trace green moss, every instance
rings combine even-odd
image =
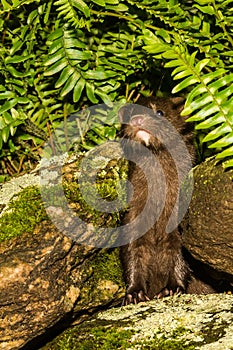
[[[108,250],[101,250],[100,252],[93,262],[91,262],[94,274],[95,279],[99,280],[101,279],[110,280],[118,284],[121,279],[122,273],[121,267],[119,261],[119,250],[117,249],[110,249]]]
[[[101,349],[103,350],[126,349],[130,346],[128,341],[133,333],[131,330],[118,329],[107,327],[109,328],[103,327],[95,327],[89,330],[88,334],[84,333],[79,333],[76,328],[76,333],[72,332],[67,332],[64,338],[60,339],[56,346],[48,349],[55,350],[92,350]]]
[[[85,268],[85,276],[83,273],[82,278],[84,282],[82,284],[83,286],[81,290],[81,298],[79,302],[79,308],[81,304],[82,305],[96,307],[100,303],[108,302],[116,298],[118,299],[124,296],[125,290],[125,285],[123,281],[122,274],[121,265],[119,259],[119,253],[118,249],[105,249],[99,251],[98,255],[93,259],[89,259]]]
[[[193,345],[183,345],[185,344],[181,341],[172,340],[164,339],[157,339],[150,342],[143,344],[142,343],[138,349],[138,347],[134,349],[147,350],[151,349],[156,350],[194,350],[197,348]]]
[[[4,214],[0,218],[0,241],[8,240],[20,235],[21,233],[25,232],[32,233],[36,225],[43,220],[47,218],[47,215],[41,199],[40,192],[37,187],[31,186],[21,191],[19,195],[11,200],[9,204],[9,210]]]
[[[118,212],[113,213],[109,212],[102,212],[95,209],[93,205],[88,205],[88,200],[84,199],[80,190],[79,184],[75,183],[69,184],[64,184],[63,188],[64,188],[65,197],[66,197],[69,203],[72,203],[72,210],[77,213],[78,217],[83,221],[87,223],[90,223],[96,227],[103,227],[103,225],[106,227],[118,227],[120,222],[122,213]],[[91,198],[91,192],[91,188],[89,195]],[[87,191],[89,190],[86,186]]]
[[[143,341],[140,343],[136,343],[141,345],[140,346],[140,350],[145,350],[149,349],[158,350],[194,350],[196,349],[195,345],[191,344],[187,344],[182,340],[182,336],[186,336],[189,331],[189,330],[184,327],[179,327],[173,331],[169,336],[169,337],[164,335],[160,336],[155,335],[154,339],[147,341]]]
[[[91,322],[84,325],[86,326],[81,325],[68,330],[51,343],[46,346],[43,350],[94,350],[99,349],[104,350],[108,350],[121,349],[119,350],[133,349],[148,350],[146,349],[161,350],[195,350],[195,344],[186,344],[181,337],[184,336],[190,331],[183,327],[179,327],[173,331],[173,333],[168,336],[162,335],[163,336],[156,335],[151,340],[144,339],[132,329],[126,329],[122,326],[106,325],[91,327]]]
[[[47,217],[41,198],[40,191],[37,187],[30,186],[21,191],[19,195],[11,200],[9,204],[9,209],[0,219],[0,241],[8,240],[19,235],[24,232],[32,232],[37,224]],[[83,221],[90,222],[97,227],[101,227],[104,225],[107,227],[117,227],[120,222],[122,213],[118,211],[113,212],[109,211],[103,212],[96,210],[92,204],[90,199],[90,205],[83,196],[81,192],[79,183],[72,179],[72,182],[66,181],[63,182],[63,188],[59,185],[42,188],[43,197],[46,201],[46,205],[50,205],[63,206],[64,202],[64,193],[68,201],[72,203],[72,208]],[[124,185],[118,181],[125,179],[126,167],[124,163],[114,161],[106,167],[98,172],[97,180],[95,179],[97,191],[105,201],[107,207],[108,203],[118,198],[120,202],[125,203],[125,192]],[[96,188],[87,181],[85,188],[86,194],[92,199],[94,197],[93,192]]]
[[[97,175],[94,167],[90,165],[90,170],[86,169],[84,174],[88,174],[84,182],[82,178],[82,188],[79,183],[74,181],[70,182],[63,181],[63,186],[66,197],[72,203],[76,203],[76,207],[72,206],[72,209],[77,212],[80,219],[88,223],[90,222],[95,226],[100,227],[104,225],[106,227],[115,227],[119,226],[123,212],[124,210],[112,209],[111,205],[114,200],[118,199],[118,206],[124,209],[126,202],[126,191],[124,183],[127,176],[127,166],[124,161],[118,160],[120,161],[112,161],[102,169],[98,170]],[[98,194],[104,202],[104,211],[95,208],[96,204],[98,205]],[[77,171],[78,173],[80,159],[77,163]]]

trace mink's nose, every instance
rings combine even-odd
[[[131,119],[130,124],[134,126],[141,126],[143,123],[143,117],[140,115],[136,115],[137,116],[133,116]]]

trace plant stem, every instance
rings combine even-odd
[[[145,28],[149,28],[154,30],[158,30],[161,28],[148,24],[142,22],[141,24],[137,23],[133,18],[128,16],[119,14],[120,13],[115,13],[107,11],[102,12],[96,11],[92,9],[90,9],[90,12],[97,15],[104,16],[116,17],[131,22],[136,26],[141,29],[142,29],[143,25]]]

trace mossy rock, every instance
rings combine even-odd
[[[150,302],[119,308],[115,308],[100,313],[91,320],[70,328],[51,342],[40,349],[43,350],[93,350],[100,349],[104,350],[125,349],[134,350],[138,349],[142,350],[146,349],[161,350],[192,350],[196,349],[211,350],[215,349],[222,350],[230,350],[233,343],[233,332],[232,323],[233,319],[232,306],[232,295],[212,295],[204,296],[184,295],[180,297],[169,297],[162,300],[155,300]]]
[[[20,235],[26,232],[31,234],[35,228],[38,224],[44,220],[48,219],[47,214],[42,202],[39,188],[36,186],[28,186],[12,198],[8,204],[7,211],[4,212],[0,218],[0,242],[11,239]]]
[[[0,308],[3,326],[0,331],[1,345],[4,350],[18,349],[26,344],[34,350],[34,339],[42,337],[58,323],[69,315],[71,323],[74,318],[87,318],[101,308],[106,308],[112,305],[119,304],[124,294],[124,284],[122,280],[122,273],[117,249],[98,249],[92,246],[83,245],[72,239],[58,228],[51,220],[46,210],[44,200],[39,187],[39,174],[34,174],[27,183],[28,175],[24,178],[14,179],[9,183],[3,186],[1,193],[0,240],[1,240],[0,249],[1,254],[0,263],[1,284],[0,289]],[[80,159],[75,159],[64,166],[63,187],[68,202],[76,216],[76,211],[89,222],[99,225],[117,225],[120,213],[103,215],[97,211],[88,207],[79,192],[79,187],[76,177]],[[101,170],[99,176],[99,190],[102,196],[110,199],[115,197],[118,190],[113,184],[113,179],[112,175],[103,182],[105,186],[101,187]],[[120,177],[120,168],[116,160],[104,171],[114,173],[115,179]],[[62,210],[55,185],[49,189],[49,194],[57,200],[55,210]],[[82,236],[86,234],[85,227],[77,228]],[[61,215],[61,221],[65,224],[71,219]],[[53,180],[56,184],[56,178],[61,175],[53,170]]]
[[[233,230],[233,170],[225,171],[221,164],[217,164],[217,160],[208,160],[194,168],[193,172],[194,180],[194,189],[192,198],[189,209],[181,225],[182,229],[182,234],[183,244],[187,249],[197,260],[201,261],[211,267],[215,270],[225,274],[228,279],[233,279],[233,240],[232,236]]]
[[[5,184],[1,185],[0,192],[0,242],[14,238],[25,232],[33,232],[36,226],[44,220],[49,219],[45,209],[50,205],[54,205],[55,209],[63,208],[63,202],[67,200],[75,215],[79,215],[80,219],[97,227],[105,225],[112,227],[116,227],[120,222],[122,211],[116,210],[115,212],[107,210],[107,206],[117,198],[124,208],[126,201],[126,194],[124,183],[127,177],[127,164],[122,158],[122,151],[118,143],[114,142],[108,142],[108,156],[105,156],[105,147],[98,147],[98,151],[95,155],[95,149],[85,154],[72,154],[66,158],[52,157],[46,163],[45,168],[43,165],[33,172],[14,179]],[[96,197],[96,193],[104,202],[106,206],[104,214],[86,201],[88,196],[91,200]],[[84,180],[81,189],[80,182],[80,174],[84,173]],[[86,198],[83,195],[82,190],[84,187]],[[88,161],[83,163],[83,159]],[[86,163],[86,168],[82,165]]]

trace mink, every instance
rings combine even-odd
[[[215,291],[209,285],[195,278],[188,264],[185,260],[182,251],[181,235],[178,228],[180,211],[182,211],[179,176],[185,178],[195,157],[193,142],[193,127],[191,123],[186,123],[184,118],[180,116],[184,103],[184,99],[180,97],[168,98],[149,97],[140,101],[141,106],[128,104],[120,109],[119,116],[121,127],[121,137],[122,147],[126,157],[129,161],[129,180],[131,184],[129,195],[129,207],[124,216],[123,223],[126,227],[130,223],[130,230],[127,234],[127,244],[121,247],[120,254],[127,289],[124,304],[134,303],[186,292],[193,293],[210,293]],[[144,218],[140,219],[143,212]]]

